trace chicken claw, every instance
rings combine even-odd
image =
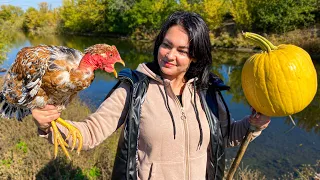
[[[58,129],[56,125],[56,123],[57,122],[53,121],[51,123],[53,131],[54,141],[53,139],[54,145],[54,160],[57,156],[58,152],[58,146],[60,145],[63,151],[70,161],[71,159],[71,158],[66,148],[67,147],[68,147],[70,146],[66,143]]]
[[[71,149],[71,151],[75,148],[77,140],[79,141],[78,144],[77,150],[77,154],[79,155],[82,148],[83,143],[83,139],[81,133],[77,128],[63,120],[62,118],[59,118],[55,121],[65,127],[69,130],[69,132],[67,136],[66,140],[70,138],[71,137],[72,137],[72,141],[73,141]]]
[[[75,148],[77,140],[78,140],[78,144],[77,153],[79,155],[82,148],[83,143],[83,139],[81,133],[77,128],[63,120],[62,118],[59,118],[54,121],[50,122],[52,123],[52,125],[54,136],[54,157],[56,158],[58,150],[58,145],[60,145],[63,151],[67,157],[71,160],[71,158],[66,148],[67,147],[69,147],[65,140],[69,139],[71,137],[73,142],[72,143],[71,151]],[[56,125],[56,123],[58,123],[65,127],[69,130],[69,132],[66,139],[64,140]]]

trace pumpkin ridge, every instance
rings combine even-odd
[[[292,99],[291,92],[290,90],[288,94],[286,95],[291,97],[289,98],[282,99],[285,98],[281,95],[282,91],[281,93],[280,89],[285,89],[281,87],[280,86],[279,81],[277,81],[277,92],[279,92],[279,99],[281,103],[280,110],[285,114],[287,114],[287,109],[290,109],[290,107],[292,104],[291,102],[287,102],[286,99]],[[283,64],[281,63],[281,59],[283,59],[278,56],[280,55],[275,55],[276,60],[278,63],[279,75],[281,72],[281,79],[282,77],[284,81],[280,83],[282,83],[286,84],[282,86],[289,88],[288,89],[289,91],[290,87],[288,83],[288,81],[286,81],[286,73],[283,68]],[[289,106],[289,108],[285,108],[285,104],[286,102]],[[286,57],[284,54],[283,55]],[[280,52],[279,50],[278,52]],[[291,108],[292,110],[292,107]]]
[[[252,64],[254,64],[253,67],[254,65],[253,69],[254,69],[253,75],[256,76],[257,73],[258,75],[257,71],[260,70],[256,67],[260,67],[258,65],[259,62],[255,63]],[[255,99],[257,106],[261,109],[263,109],[263,107],[260,101],[261,100],[257,98]],[[255,60],[256,62],[258,58],[259,60],[262,55],[261,52],[260,54],[256,54],[258,55],[254,58],[252,58],[253,63]],[[255,97],[260,97],[256,94],[258,94],[256,86],[255,88],[252,89],[254,89],[254,93]]]
[[[254,70],[255,64],[255,60],[254,62],[255,57],[257,57],[261,54],[256,54],[252,56],[245,62],[245,64],[242,69],[242,71],[241,78],[243,91],[246,97],[248,97],[248,99],[247,100],[249,105],[253,107],[259,107],[257,98],[253,98],[256,97],[257,97],[256,94],[255,84],[251,84],[256,82],[252,82],[250,78],[249,78],[247,74],[252,74],[252,76],[254,76],[255,68]],[[252,94],[252,96],[249,95]]]
[[[274,93],[274,88],[270,87],[271,86],[267,86],[267,82],[269,79],[270,78],[266,75],[271,72],[272,72],[270,67],[272,63],[270,63],[271,57],[271,53],[267,53],[267,56],[264,57],[264,70],[265,68],[264,75],[265,89],[267,90],[266,92],[266,96],[268,100],[268,103],[270,107],[271,111],[270,113],[275,113],[275,108],[273,103],[272,105],[272,98],[273,98],[270,94]],[[272,82],[272,79],[271,80]]]
[[[295,101],[295,98],[298,105],[299,104],[298,106],[300,107],[301,102],[300,104],[299,102],[303,101],[302,96],[302,95],[303,94],[294,92],[290,91],[292,90],[290,86],[289,86],[287,80],[286,82],[288,88],[289,88],[290,92],[290,96],[291,102],[290,106],[292,106],[292,112],[291,111],[288,113],[288,110],[285,111],[285,115],[286,114],[290,114],[293,112],[297,111],[298,108],[295,108],[294,103],[295,105],[295,103],[291,101]],[[278,51],[287,59],[295,59],[296,61],[296,58],[288,56],[288,55],[285,51],[281,50],[283,51]],[[296,78],[298,77],[296,73],[298,72],[296,70],[293,74],[290,70],[290,73],[289,73],[292,77],[293,75],[295,76],[294,79],[298,79]],[[301,87],[299,82],[295,81],[298,85],[298,87],[296,86],[298,88],[299,88],[298,92],[301,92]],[[294,96],[294,94],[298,94],[300,95],[299,100],[297,96]],[[282,70],[283,69],[282,67],[284,66],[281,66]],[[285,77],[287,77],[286,75]]]
[[[298,107],[295,109],[293,110],[296,111],[300,109],[302,109],[305,99],[304,100],[302,96],[304,95],[301,93],[299,93],[300,97],[299,96],[299,101],[297,101]],[[299,58],[299,61],[296,60],[298,63],[297,62],[298,66],[296,64],[297,69],[298,67],[301,73],[301,70],[303,67],[301,60],[300,59],[302,58]],[[297,82],[298,86],[297,86],[299,90],[297,91],[302,92],[302,88],[303,84],[300,84],[302,83],[298,80]],[[298,51],[293,51],[295,55],[296,58],[296,56],[301,57],[301,55],[296,52]],[[295,74],[296,79],[299,79],[299,74],[298,76],[297,71],[295,71],[294,76]]]
[[[263,55],[258,59],[258,64],[256,65],[260,68],[257,68],[258,70],[257,74],[260,75],[260,86],[264,88],[265,89],[267,89],[267,85],[265,80],[266,76],[265,77],[266,71],[264,71],[264,68],[262,68],[264,65],[265,60],[268,56],[270,54],[266,53],[265,54],[261,54]],[[263,92],[261,89],[260,91],[261,95],[257,97],[265,97],[263,96],[264,94],[266,99],[260,99],[259,102],[261,109],[266,109],[265,107],[261,105],[260,100],[265,101],[266,105],[271,107],[272,109],[272,106],[268,92]]]
[[[268,73],[272,72],[274,72],[270,70],[270,66],[267,65],[271,64],[275,64],[273,62],[272,55],[271,53],[267,53],[265,57],[264,55],[264,62],[266,63],[262,64],[265,66],[260,65],[260,68],[265,70],[264,72],[264,76],[263,81],[265,84],[265,85],[262,89],[266,90],[264,95],[267,99],[268,107],[263,111],[269,112],[266,114],[274,114],[277,108],[272,102],[274,101],[272,100],[278,98],[276,88],[277,87],[268,85]],[[274,68],[272,65],[271,68]],[[271,95],[273,94],[274,96]],[[272,80],[271,81],[272,83]]]
[[[314,68],[313,63],[309,54],[305,53],[303,49],[299,48],[298,47],[299,51],[300,51],[304,52],[299,54],[298,53],[296,50],[295,53],[296,55],[300,55],[300,56],[304,57],[305,61],[305,63],[311,64],[309,65],[311,66],[307,66],[308,68],[308,69],[304,71],[306,72],[310,72],[310,74],[313,74],[315,70],[316,69],[312,68],[313,66]],[[317,91],[318,90],[314,91],[310,91],[310,90],[306,92],[308,92],[308,96],[307,96],[308,98],[303,99],[305,104],[305,102],[310,103],[315,95],[315,94]],[[299,60],[300,64],[299,65],[303,68],[301,60],[300,62]],[[301,104],[300,102],[300,107],[303,107],[304,107],[302,102]],[[315,88],[317,89],[317,82],[315,82],[316,86]],[[312,92],[316,92],[314,93]],[[303,108],[299,108],[301,109]]]
[[[315,95],[310,95],[311,90],[310,92],[308,89],[307,93],[308,95],[307,97],[309,98],[304,98],[303,99],[304,95],[303,93],[298,94],[300,95],[300,100],[298,105],[297,110],[301,111],[304,107],[304,104],[306,104],[306,102],[310,103],[309,99]],[[297,51],[293,51],[295,52],[295,56],[301,57],[303,58],[299,58],[298,65],[297,67],[299,68],[300,72],[307,72],[311,70],[312,69],[307,68],[307,70],[304,70],[304,68],[303,64],[304,64],[302,59],[306,59],[309,57],[307,57],[303,54],[298,54],[298,52]],[[297,75],[297,79],[300,79],[297,82],[299,88],[299,92],[303,92],[304,88],[303,89],[304,84],[305,83],[300,80],[301,76],[300,78],[299,74],[295,74]],[[299,48],[298,48],[299,52],[303,49]],[[310,56],[309,59],[311,60]],[[312,98],[311,99],[312,101]]]

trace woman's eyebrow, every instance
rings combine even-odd
[[[164,38],[163,42],[165,42],[172,46],[174,44],[172,42],[165,38]],[[178,48],[188,49],[190,47],[188,46],[178,46]]]

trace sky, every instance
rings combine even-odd
[[[62,0],[0,0],[0,5],[6,5],[11,4],[9,5],[19,6],[24,10],[28,9],[29,7],[33,7],[38,8],[38,4],[41,2],[47,2],[49,5],[49,7],[54,8],[58,7],[62,5]]]

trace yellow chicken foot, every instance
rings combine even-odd
[[[77,128],[63,120],[62,118],[59,118],[55,121],[65,127],[69,130],[69,132],[66,138],[66,140],[70,138],[71,137],[73,142],[72,143],[71,151],[75,148],[77,140],[78,140],[77,154],[79,155],[82,148],[83,143],[83,139],[81,133]]]
[[[63,138],[56,125],[56,123],[57,122],[53,121],[51,123],[53,131],[54,145],[54,160],[57,156],[58,152],[58,146],[60,145],[62,149],[65,154],[69,159],[70,161],[71,159],[71,158],[66,148],[66,147],[70,147],[68,145]]]

